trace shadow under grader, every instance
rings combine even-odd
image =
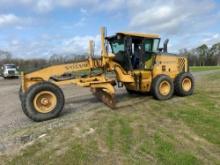
[[[120,109],[132,106],[135,106],[136,105],[147,101],[153,99],[153,98],[150,93],[136,93],[132,94],[124,93],[123,94],[119,94],[116,96],[117,102],[118,100],[115,110],[120,110]]]
[[[66,100],[66,104],[79,104],[80,105],[86,102],[95,103],[97,102],[97,99],[91,95],[92,96],[90,96],[86,98],[81,98],[75,97],[69,98]]]
[[[61,115],[62,116],[64,116],[71,113],[74,113],[82,111],[89,111],[97,108],[101,106],[102,106],[102,104],[97,98],[92,95],[87,95],[89,96],[79,97],[71,97],[66,99],[65,106],[63,111]]]
[[[60,116],[64,116],[71,113],[75,113],[81,111],[91,111],[96,109],[99,108],[99,109],[103,107],[108,109],[111,110],[111,109],[97,98],[91,94],[92,95],[89,95],[81,97],[71,97],[66,99],[65,107],[63,112]],[[116,94],[116,102],[117,100],[116,108],[112,109],[113,111],[117,111],[121,109],[121,108],[125,108],[131,106],[135,106],[135,104],[139,104],[149,100],[153,99],[150,93],[142,93],[128,94],[128,93],[123,91],[123,93],[120,93]]]

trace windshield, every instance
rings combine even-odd
[[[110,44],[112,49],[112,53],[116,54],[120,52],[120,51],[124,51],[124,42],[122,41],[117,40],[110,42]]]
[[[14,65],[6,65],[6,68],[9,69],[16,69],[16,66]]]

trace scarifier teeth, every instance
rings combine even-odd
[[[93,94],[95,96],[101,101],[112,109],[114,109],[116,106],[116,101],[114,96],[107,93],[101,89],[91,89],[91,91]]]

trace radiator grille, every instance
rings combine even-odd
[[[186,71],[185,70],[185,65],[186,61],[185,63],[185,58],[179,58],[178,61],[178,68],[180,72]]]
[[[8,71],[8,74],[13,75],[15,74],[15,71]]]

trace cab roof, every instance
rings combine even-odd
[[[126,32],[119,32],[117,33],[116,34],[116,35],[120,35],[121,34],[122,35],[136,37],[151,38],[152,39],[159,38],[161,37],[157,34],[150,34],[140,33]]]

